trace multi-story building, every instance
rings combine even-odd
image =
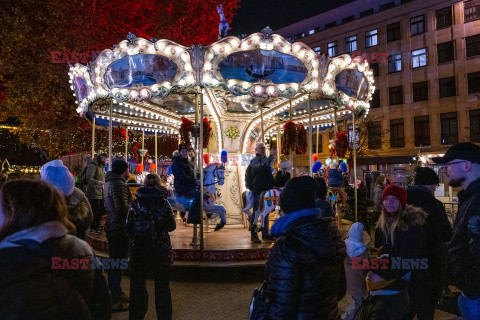
[[[461,1],[445,0],[394,0],[359,0],[277,30],[280,35],[306,43],[317,52],[335,56],[346,53],[354,55],[363,54],[370,62],[375,75],[376,89],[368,116],[369,127],[367,152],[379,156],[360,160],[360,164],[379,164],[378,170],[384,171],[386,162],[390,168],[396,163],[400,168],[417,156],[442,154],[452,143],[467,141],[480,143],[480,0]],[[323,137],[323,153],[328,154],[328,138]],[[428,163],[428,156],[421,159]]]

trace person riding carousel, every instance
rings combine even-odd
[[[200,192],[197,188],[200,184],[199,180],[195,179],[193,169],[188,160],[188,148],[182,144],[179,147],[179,153],[173,157],[172,170],[174,177],[174,189],[179,195],[183,195],[194,198],[194,200],[190,208],[188,216],[187,223],[198,224],[200,223],[200,202],[201,196]]]
[[[275,177],[275,187],[279,188],[283,188],[287,182],[291,177],[292,171],[292,167],[291,162],[286,159],[285,155],[281,154],[280,159],[279,169]]]

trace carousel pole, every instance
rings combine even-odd
[[[126,130],[125,146],[125,162],[129,163],[128,162],[128,139],[129,141],[128,134],[128,126]]]
[[[312,165],[312,152],[313,154],[312,145],[313,134],[312,129],[313,131],[312,124],[311,107],[311,103],[310,94],[308,94],[308,104],[309,124],[308,148],[309,156],[309,175],[312,176],[313,176]]]
[[[335,105],[333,109],[334,109],[334,140],[336,144],[337,138],[338,129],[337,116],[337,106]],[[335,154],[335,158],[337,161],[338,164],[338,156],[336,152]]]
[[[197,174],[197,160],[198,156],[197,147],[197,143],[198,139],[194,135],[194,144],[195,156],[193,160],[194,168],[194,174],[196,180]],[[193,227],[193,231],[192,244],[197,246],[198,242],[198,224],[194,224]],[[198,102],[198,92],[195,92],[195,125],[199,124],[198,123],[198,107],[199,109]]]
[[[110,164],[109,165],[109,170],[107,171],[111,171],[112,167],[112,165],[111,165],[113,161],[112,160],[112,115],[113,105],[113,101],[110,102],[109,117],[109,153],[108,155]]]
[[[142,149],[143,151],[145,148],[144,140],[145,136],[145,130],[143,127],[142,132]],[[144,154],[142,150],[142,152],[141,160],[142,166],[144,162]]]
[[[281,124],[280,120],[278,120],[277,133],[277,138],[276,142],[277,150],[277,162],[280,163],[281,147]]]
[[[263,107],[264,106],[260,105],[260,109],[261,123],[261,142],[264,142],[264,126],[263,111]]]
[[[289,119],[291,122],[293,118],[292,113],[292,100],[290,97],[289,102]],[[289,160],[292,166],[292,178],[293,176],[293,153],[290,149],[289,152]]]
[[[354,180],[354,200],[355,218],[355,222],[359,221],[358,220],[357,209],[358,208],[357,201],[357,180],[356,159],[356,139],[355,118],[355,111],[352,111],[352,124],[353,144],[353,160]]]
[[[94,159],[95,151],[95,133],[96,121],[96,117],[94,114],[93,118],[92,127],[92,156],[91,154],[92,159]]]
[[[157,143],[157,130],[155,130],[155,173],[158,174],[158,160]]]
[[[204,132],[203,123],[203,92],[200,86],[200,115],[199,119],[200,125],[200,130],[199,145],[200,151],[198,154],[199,161],[200,181],[200,250],[203,251],[204,247],[204,241],[203,218],[203,211],[204,207],[203,194],[204,190],[203,179],[203,130]]]

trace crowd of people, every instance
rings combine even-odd
[[[374,229],[376,253],[370,249],[364,236],[372,230],[365,219],[351,225],[347,238],[343,239],[327,196],[328,185],[323,178],[310,176],[290,177],[285,167],[280,170],[282,176],[274,180],[270,167],[272,159],[265,156],[265,145],[257,144],[256,155],[247,170],[247,185],[255,196],[279,183],[283,184],[279,205],[283,214],[273,225],[270,231],[275,240],[266,265],[265,279],[260,296],[263,300],[260,311],[257,303],[251,311],[264,319],[388,319],[433,319],[435,308],[447,283],[456,286],[461,292],[458,298],[458,306],[464,320],[478,319],[480,312],[480,161],[480,147],[470,143],[460,143],[451,147],[443,157],[432,159],[443,166],[451,187],[460,187],[459,206],[452,228],[443,205],[433,196],[440,179],[431,168],[416,168],[414,185],[406,189],[394,184],[386,185],[385,177],[379,177],[375,191],[375,210],[378,220]],[[167,200],[167,191],[156,174],[149,174],[133,199],[126,182],[129,177],[128,164],[122,160],[113,161],[109,172],[104,173],[105,155],[99,155],[86,171],[87,194],[76,188],[73,177],[61,161],[55,160],[43,165],[39,179],[15,179],[3,181],[0,192],[0,319],[64,319],[68,313],[70,319],[110,319],[112,310],[128,310],[130,319],[144,319],[148,308],[146,277],[150,274],[154,276],[157,319],[172,319],[172,303],[169,280],[172,263],[172,250],[169,233],[176,228],[173,212]],[[109,257],[118,261],[127,261],[131,279],[129,296],[121,290],[122,268],[111,268],[108,272],[108,282],[102,268],[91,267],[102,263],[90,246],[83,240],[87,229],[99,230],[96,220],[103,205],[106,211],[106,230]],[[188,192],[198,184],[188,159],[188,149],[181,146],[180,153],[173,170],[189,176]],[[337,304],[347,294],[351,296],[350,304],[342,315]],[[252,242],[259,236],[252,231]]]

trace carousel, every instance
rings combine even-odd
[[[302,42],[292,43],[268,28],[241,39],[228,35],[209,45],[194,45],[186,47],[166,39],[144,39],[129,33],[126,39],[109,49],[102,51],[98,57],[86,65],[79,64],[71,65],[69,75],[77,106],[77,112],[95,125],[103,125],[109,128],[109,155],[112,155],[112,129],[117,127],[143,135],[167,134],[192,147],[196,151],[194,160],[196,176],[205,183],[200,185],[200,193],[205,195],[201,207],[202,217],[200,225],[186,225],[177,219],[177,230],[171,234],[175,260],[247,261],[266,259],[271,243],[251,244],[247,230],[246,215],[251,213],[242,199],[245,189],[245,173],[257,142],[264,142],[292,161],[294,152],[308,154],[308,174],[313,175],[312,166],[319,167],[312,149],[312,140],[323,130],[333,130],[336,139],[338,121],[351,121],[354,136],[357,122],[368,114],[370,101],[375,88],[373,84],[373,73],[366,62],[359,57],[353,58],[347,54],[332,58],[317,53]],[[189,200],[176,193],[170,185],[169,201],[174,209],[180,212],[188,212]],[[278,194],[271,194],[261,214],[262,218],[275,211]],[[208,226],[211,220],[226,214],[226,227],[213,233]],[[355,139],[353,139],[353,173],[355,176]],[[99,240],[90,239],[97,248]],[[146,154],[143,146],[140,152]]]

